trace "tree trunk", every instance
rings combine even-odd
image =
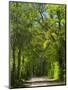
[[[24,48],[22,51],[22,62],[24,66]]]
[[[59,30],[61,30],[61,24],[60,15],[60,11],[57,11],[58,21],[59,26]]]
[[[64,80],[64,70],[63,72],[64,68],[63,67],[62,62],[60,63],[59,61],[60,72],[59,76],[60,80]]]
[[[13,70],[15,73],[15,48],[13,48]]]
[[[13,65],[11,75],[11,84],[12,86],[15,85],[15,46],[14,48],[13,46],[12,51],[13,63]]]
[[[63,72],[64,68],[64,64],[63,66],[64,61],[62,57],[62,55],[63,49],[61,52],[60,48],[58,53],[59,55],[59,71],[60,69],[59,79],[62,80],[64,79],[64,72],[63,74],[64,70]]]
[[[21,59],[21,49],[19,47],[18,54],[18,72],[17,76],[18,74],[18,80],[20,77],[20,71]]]

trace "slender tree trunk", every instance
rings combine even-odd
[[[58,21],[59,25],[59,30],[61,30],[61,26],[60,17],[59,19],[59,23]]]
[[[61,24],[60,15],[60,11],[57,11],[58,21],[59,26],[59,30],[61,30]]]
[[[59,55],[59,68],[60,72],[59,75],[59,79],[62,80],[64,79],[64,74],[63,72],[64,68],[64,64],[63,66],[64,61],[62,57],[62,53],[63,49],[61,52],[60,48],[58,53]]]
[[[33,74],[33,78],[34,76],[34,63],[33,66],[33,72],[32,70]]]
[[[23,71],[24,65],[24,49],[22,49],[22,69]],[[21,78],[22,76],[22,71],[21,72]]]
[[[15,48],[13,48],[13,70],[15,73]]]
[[[22,62],[24,66],[24,48],[22,51]]]
[[[18,74],[18,80],[20,77],[20,71],[21,59],[21,48],[19,48],[18,55],[18,72],[17,76]]]
[[[11,84],[12,86],[15,85],[15,46],[14,48],[13,46],[12,51],[13,63],[12,71],[11,76]]]
[[[59,76],[60,80],[64,80],[64,74],[63,70],[62,59],[60,64],[60,60],[59,62],[60,72]]]

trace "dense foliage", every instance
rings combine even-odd
[[[56,80],[64,80],[65,78],[65,67],[66,69],[65,60],[65,27],[65,5],[55,5],[39,3],[30,3],[14,2],[10,2],[9,5],[10,24],[10,72],[11,84],[13,87],[21,82],[21,80],[27,80],[33,77],[39,77],[44,76],[49,78],[53,78]]]

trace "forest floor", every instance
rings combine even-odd
[[[24,85],[26,86],[24,87],[34,87],[41,86],[39,87],[44,86],[52,86],[61,85],[65,85],[65,82],[64,81],[60,81],[52,79],[50,79],[43,77],[33,77],[32,79],[25,81]]]

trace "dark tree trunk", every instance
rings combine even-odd
[[[61,30],[61,24],[60,15],[60,11],[57,11],[58,21],[59,26],[59,30]]]
[[[18,74],[18,80],[20,77],[20,71],[21,59],[21,49],[19,47],[18,56],[18,72],[17,76]]]
[[[63,49],[62,52],[59,48],[59,67],[60,71],[59,78],[60,80],[64,80],[64,61],[62,57],[62,55]]]
[[[60,60],[59,65],[60,69],[60,73],[59,76],[60,80],[64,80],[64,70],[63,72],[64,68],[62,60]]]
[[[15,73],[15,48],[13,48],[13,70]]]
[[[22,62],[24,66],[24,48],[22,51]]]
[[[32,77],[34,77],[34,64],[32,64]]]
[[[13,65],[11,75],[11,84],[12,86],[15,85],[15,67],[16,69],[15,64],[15,46],[14,48],[13,46],[12,51],[13,63]]]

